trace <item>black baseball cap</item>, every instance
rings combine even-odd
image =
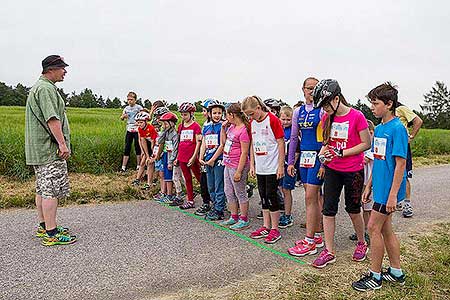
[[[64,58],[58,55],[49,55],[42,61],[42,65],[43,71],[44,72],[50,69],[63,68],[69,66],[64,60]]]

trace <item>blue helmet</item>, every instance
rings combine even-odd
[[[201,104],[202,107],[206,109],[207,109],[209,104],[214,101],[217,101],[211,98],[208,98],[204,100]]]

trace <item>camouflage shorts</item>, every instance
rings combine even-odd
[[[60,199],[64,198],[68,196],[70,191],[68,176],[67,163],[65,160],[58,160],[44,165],[34,166],[36,177],[36,194],[44,198],[55,198]]]

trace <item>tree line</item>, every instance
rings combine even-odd
[[[422,118],[424,122],[424,127],[429,128],[435,128],[450,129],[450,93],[444,82],[437,81],[430,91],[424,95],[424,103],[420,105],[421,111],[413,111]],[[106,99],[101,95],[95,94],[92,90],[87,88],[83,90],[78,94],[74,92],[66,94],[62,88],[57,88],[69,108],[70,107],[95,108],[120,108],[127,105],[126,101],[122,101],[117,97],[112,98],[108,97]],[[30,87],[27,87],[19,83],[15,86],[9,86],[3,82],[0,82],[0,106],[25,106]],[[367,119],[372,120],[376,125],[379,121],[373,115],[369,106],[364,103],[360,98],[353,107],[363,112]],[[152,104],[148,98],[144,100],[140,98],[136,102],[145,108],[150,108]],[[178,110],[178,103],[167,103],[170,110]],[[199,112],[202,110],[201,101],[196,101],[194,104]]]

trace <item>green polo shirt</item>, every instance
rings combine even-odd
[[[49,134],[50,130],[47,123],[51,118],[57,118],[62,124],[62,130],[66,143],[67,147],[70,147],[70,132],[69,125],[65,110],[65,104],[63,99],[59,93],[55,84],[42,75],[31,89],[28,96],[26,104],[25,121],[25,152],[27,165],[42,165],[60,159],[57,154],[58,146],[56,143],[52,142]]]

